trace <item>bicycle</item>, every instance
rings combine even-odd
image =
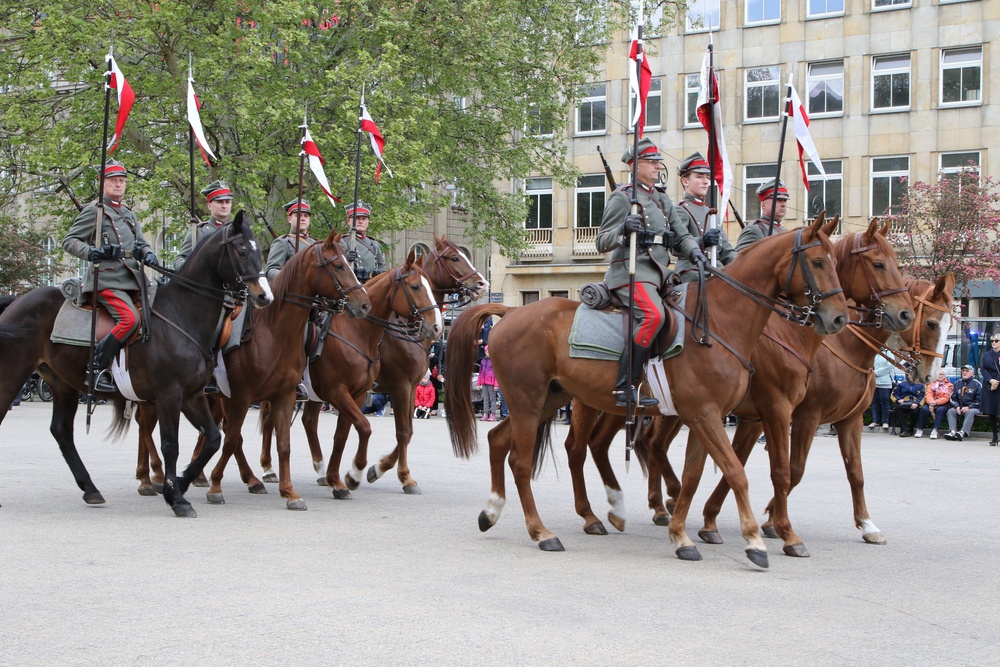
[[[33,395],[37,394],[40,399],[44,402],[51,402],[53,397],[51,390],[47,383],[37,373],[33,373],[29,380],[26,382],[21,391],[21,401],[33,401]]]

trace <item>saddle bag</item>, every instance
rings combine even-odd
[[[67,279],[60,284],[60,291],[66,300],[80,307],[84,307],[86,300],[83,295],[83,279],[78,276]]]
[[[604,310],[612,306],[612,295],[605,282],[599,283],[589,283],[584,285],[580,291],[580,301],[589,308],[596,310]]]

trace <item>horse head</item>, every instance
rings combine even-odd
[[[861,325],[878,327],[897,332],[907,330],[913,325],[914,317],[911,298],[898,268],[896,254],[887,239],[889,223],[880,224],[878,219],[873,219],[866,231],[848,234],[835,244],[838,275],[846,296],[858,304],[857,310],[863,315]]]
[[[415,252],[411,250],[404,264],[394,268],[368,282],[373,299],[378,302],[384,298],[385,308],[379,313],[387,318],[390,312],[407,321],[409,325],[417,327],[419,338],[435,340],[443,333],[443,320],[440,309],[434,297],[431,284],[415,256]]]
[[[941,366],[944,348],[951,325],[955,279],[953,274],[949,273],[942,276],[934,283],[927,281],[910,279],[905,282],[915,307],[916,314],[914,327],[899,334],[905,345],[899,348],[909,355],[915,376],[924,384],[933,380]]]
[[[354,318],[363,318],[367,316],[371,307],[369,296],[357,278],[340,245],[342,234],[331,230],[324,242],[313,245],[317,261],[312,267],[317,273],[313,282],[316,296],[333,299],[342,302],[348,316]]]
[[[426,275],[434,291],[439,294],[460,293],[460,302],[469,303],[487,294],[490,284],[476,269],[470,260],[458,246],[444,236],[434,235],[435,247],[428,255],[421,256],[417,262]]]
[[[245,220],[244,210],[240,210],[233,219],[232,223],[225,228],[223,243],[227,250],[233,275],[224,279],[226,283],[232,282],[245,284],[248,295],[257,307],[264,307],[273,302],[273,295],[262,269],[263,265],[260,250],[250,226]]]
[[[824,216],[820,216],[809,226],[778,235],[779,239],[790,237],[786,242],[791,245],[791,254],[774,263],[774,275],[784,286],[785,294],[799,310],[812,317],[817,333],[824,335],[838,334],[848,323],[849,317],[848,306],[838,279],[834,257],[834,247],[828,236],[835,227],[837,221],[825,222]]]

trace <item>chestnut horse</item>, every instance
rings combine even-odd
[[[413,412],[405,407],[414,405],[415,388],[428,369],[428,340],[418,341],[405,336],[390,335],[379,338],[378,351],[371,364],[379,390],[390,394],[396,430],[397,447],[367,471],[367,480],[373,483],[398,464],[397,475],[406,494],[420,494],[420,488],[410,474],[407,457],[407,449],[413,433]],[[436,301],[441,305],[463,306],[487,293],[489,284],[458,246],[444,236],[435,236],[435,247],[431,252],[418,258],[415,264],[427,277]],[[302,413],[302,423],[308,437],[314,468],[318,472],[326,469],[318,436],[318,425],[321,403],[307,402]],[[271,467],[270,435],[272,427],[262,405],[262,429],[264,434],[260,461],[265,482],[277,481]],[[346,487],[334,492],[338,498],[350,498],[350,490],[356,489],[360,483],[360,475],[348,472],[345,476]],[[341,415],[338,419],[338,432],[345,418]],[[325,473],[319,483],[328,483]],[[319,364],[318,360],[310,363],[310,368]],[[326,344],[334,344],[330,338]],[[459,295],[454,301],[452,295]]]
[[[132,387],[138,397],[153,404],[161,425],[161,447],[166,468],[165,499],[178,517],[193,517],[197,514],[183,494],[219,447],[220,433],[210,413],[203,389],[214,365],[209,352],[225,299],[242,299],[249,295],[257,305],[268,305],[273,297],[261,271],[261,255],[251,230],[240,211],[233,222],[202,242],[179,273],[173,274],[170,282],[159,287],[153,307],[146,315],[151,339],[130,345],[127,354]],[[89,505],[105,502],[79,457],[73,438],[73,425],[89,353],[87,347],[51,343],[50,338],[55,319],[65,300],[58,288],[39,288],[17,299],[0,318],[0,360],[5,372],[0,384],[0,403],[7,406],[36,367],[53,391],[53,415],[50,429]],[[177,471],[179,417],[181,413],[207,437],[204,450],[179,477]],[[123,417],[124,399],[116,398],[112,435],[121,435],[129,423]]]
[[[677,411],[693,433],[692,442],[706,447],[736,491],[747,557],[760,567],[767,567],[767,554],[750,507],[746,474],[732,451],[722,425],[722,416],[743,399],[749,386],[749,356],[782,290],[793,302],[786,305],[813,322],[819,331],[832,334],[841,330],[848,321],[847,303],[837,282],[833,249],[820,219],[811,226],[763,240],[735,259],[725,273],[719,272],[702,285],[688,285],[688,309],[707,302],[710,335],[718,345],[703,345],[691,331],[683,352],[663,365]],[[479,520],[481,531],[496,524],[505,501],[503,462],[508,453],[530,537],[544,550],[563,550],[560,540],[541,523],[531,491],[532,462],[541,463],[553,414],[575,396],[584,404],[604,411],[621,413],[612,393],[618,362],[571,358],[568,337],[579,303],[559,298],[550,298],[516,309],[493,304],[474,307],[460,317],[452,330],[445,399],[453,448],[458,456],[468,457],[477,448],[476,425],[469,392],[476,340],[484,319],[492,315],[504,316],[491,332],[490,347],[496,375],[509,407],[509,416],[490,432],[492,494]],[[670,536],[682,558],[694,547],[684,528],[684,511],[676,511]],[[699,377],[704,385],[691,383],[691,377]],[[704,299],[693,297],[703,289]],[[748,298],[733,299],[736,293]]]
[[[732,411],[745,422],[763,423],[776,498],[786,499],[790,484],[788,468],[789,428],[794,408],[804,399],[813,369],[811,360],[826,337],[772,315],[750,359],[755,370],[747,399]],[[866,231],[845,235],[834,246],[837,272],[846,297],[854,302],[861,318],[857,325],[884,329],[888,332],[906,330],[913,324],[911,300],[898,269],[895,253],[886,238],[889,226],[873,220]],[[573,423],[566,444],[573,480],[577,511],[585,520],[585,533],[606,534],[603,525],[593,513],[587,498],[582,468],[588,441],[605,484],[610,503],[609,520],[618,530],[624,529],[624,515],[620,506],[621,491],[608,460],[608,451],[611,439],[624,420],[616,415],[602,414],[600,421],[612,422],[616,427],[601,424],[599,438],[587,437],[597,415],[583,405],[573,415]],[[661,418],[643,442],[652,444],[654,451],[663,448],[680,430],[680,422],[675,418]],[[806,548],[787,524],[781,528],[785,541],[784,552],[789,555],[808,556]],[[650,493],[659,492],[661,475],[649,474]],[[694,494],[700,479],[689,480],[692,487],[677,491]],[[667,516],[662,508],[654,520]]]

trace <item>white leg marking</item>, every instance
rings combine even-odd
[[[606,485],[605,487],[608,501],[610,505],[609,514],[625,519],[626,516],[625,511],[623,491],[614,489]]]
[[[361,469],[360,471],[353,463],[351,469],[348,475],[353,481],[360,482],[363,478]]]
[[[484,511],[488,518],[490,519],[491,525],[495,525],[501,514],[505,504],[505,499],[492,492]]]
[[[324,473],[326,468],[325,460],[321,459],[319,462],[314,461],[313,463],[314,471],[317,473]]]
[[[881,533],[880,529],[869,519],[865,519],[861,521],[861,528],[863,536],[866,535],[876,533]]]

